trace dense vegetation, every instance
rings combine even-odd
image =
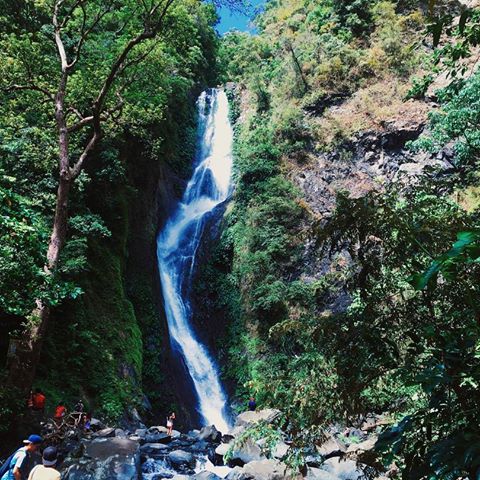
[[[54,270],[44,261],[54,216],[58,177],[58,124],[51,92],[62,79],[51,16],[51,1],[0,1],[0,328],[2,353],[35,326],[38,302],[52,310],[52,319],[47,330],[34,385],[44,388],[51,403],[85,397],[100,414],[117,420],[129,407],[141,405],[145,394],[161,410],[176,401],[165,388],[163,321],[158,305],[157,276],[151,254],[158,225],[158,181],[164,179],[172,196],[188,173],[195,141],[194,98],[203,86],[235,81],[229,91],[235,128],[235,194],[217,247],[199,275],[198,297],[215,299],[215,311],[207,312],[227,325],[227,334],[217,341],[225,378],[235,386],[234,399],[240,403],[252,393],[260,405],[281,408],[283,425],[293,437],[292,462],[335,421],[350,426],[362,413],[386,413],[390,421],[376,447],[385,468],[395,462],[405,479],[474,477],[480,465],[480,387],[480,245],[478,163],[480,152],[480,76],[470,55],[480,42],[479,11],[456,11],[452,5],[429,1],[438,19],[430,24],[428,6],[407,0],[270,0],[256,20],[258,35],[232,31],[220,40],[213,29],[217,19],[213,5],[193,0],[174,2],[162,20],[162,28],[137,49],[126,74],[117,78],[100,114],[96,109],[99,84],[129,39],[141,30],[150,17],[137,13],[150,2],[95,0],[91,2],[59,2],[68,21],[61,25],[68,56],[83,52],[69,69],[66,103],[72,158],[80,157],[92,131],[89,107],[102,123],[102,140],[90,153],[71,190],[66,241]],[[406,161],[436,160],[419,175],[401,179],[389,169],[357,187],[353,173],[368,153],[361,143],[365,133],[383,142],[405,118],[416,126],[408,142],[397,140],[395,155]],[[317,163],[324,166],[328,187],[309,197],[298,178],[315,171]],[[0,390],[0,415],[8,419],[23,404],[14,388]],[[349,189],[335,186],[340,177],[353,179]]]
[[[53,93],[63,76],[53,36],[52,3],[26,1],[2,3],[0,49],[0,135],[1,253],[0,311],[2,315],[2,358],[9,338],[21,338],[37,320],[33,314],[38,299],[53,310],[53,321],[48,328],[35,385],[46,391],[50,407],[61,399],[72,402],[79,396],[85,397],[97,412],[116,418],[128,407],[141,404],[143,392],[151,392],[150,398],[167,404],[172,401],[171,393],[161,394],[154,390],[162,380],[162,317],[156,306],[157,300],[155,261],[147,273],[139,260],[153,243],[158,224],[155,195],[161,171],[164,177],[185,177],[189,170],[195,142],[195,98],[200,89],[214,81],[217,38],[213,27],[217,19],[214,6],[192,0],[175,4],[168,9],[159,37],[150,39],[133,51],[106,102],[106,111],[102,113],[103,140],[89,156],[71,191],[67,237],[58,265],[50,272],[44,268],[54,212],[58,177],[58,148]],[[67,55],[76,60],[70,69],[66,92],[67,119],[71,133],[70,146],[72,163],[80,155],[91,133],[91,128],[82,129],[82,117],[88,120],[89,106],[97,94],[110,67],[131,37],[141,28],[146,2],[92,2],[60,2],[59,18],[62,22]],[[23,408],[23,393],[2,389],[2,412],[10,419],[11,399],[18,408]],[[145,219],[142,225],[135,220],[138,215]]]
[[[464,474],[473,476],[479,465],[480,432],[475,418],[480,410],[478,388],[480,378],[478,304],[478,178],[479,76],[468,65],[469,52],[478,42],[478,22],[475,11],[453,21],[454,12],[431,27],[436,43],[444,25],[447,38],[437,51],[421,47],[428,12],[409,2],[362,2],[285,0],[269,2],[258,20],[258,37],[234,32],[223,38],[221,54],[227,77],[240,83],[237,92],[236,169],[237,186],[234,209],[226,217],[227,228],[205,277],[218,293],[218,311],[226,310],[230,331],[223,345],[225,373],[237,382],[239,399],[253,393],[262,404],[281,408],[300,452],[308,437],[321,437],[326,426],[334,420],[354,421],[358,414],[389,412],[392,422],[377,445],[386,466],[394,460],[405,478],[452,478]],[[433,107],[421,101],[407,101],[408,96],[421,97],[442,67],[447,68],[453,81],[437,93],[441,108],[430,113],[430,131],[406,147],[412,152],[428,151],[433,156],[445,147],[452,153],[450,167],[428,173],[419,181],[381,183],[360,195],[338,190],[334,209],[319,217],[291,181],[317,157],[336,151],[346,166],[357,159],[352,148],[361,131],[382,131],[386,123],[400,112],[408,118],[417,118]]]

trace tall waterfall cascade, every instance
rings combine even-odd
[[[157,238],[157,255],[165,308],[172,348],[175,353],[181,356],[192,380],[198,400],[198,409],[203,419],[204,424],[212,424],[223,433],[228,430],[229,424],[226,408],[226,395],[222,386],[215,361],[206,348],[199,340],[192,326],[192,308],[189,297],[197,254],[204,230],[208,225],[214,209],[228,199],[231,188],[233,131],[228,117],[229,109],[227,97],[223,90],[213,89],[201,94],[198,100],[198,143],[193,174],[181,199]]]

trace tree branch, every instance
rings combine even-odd
[[[46,89],[45,89],[34,84],[22,85],[14,84],[9,86],[4,89],[6,92],[15,91],[23,91],[28,90],[41,92],[51,100],[54,100],[55,98],[54,94]]]
[[[101,136],[99,131],[95,129],[93,134],[84,150],[80,156],[78,160],[70,169],[70,175],[73,180],[78,177],[82,169],[84,161],[95,147]]]
[[[79,130],[85,126],[89,125],[93,123],[94,118],[93,116],[89,116],[81,119],[79,121],[72,125],[68,127],[67,131],[70,133]]]
[[[65,49],[64,44],[61,37],[61,27],[59,24],[58,16],[61,5],[64,3],[64,0],[57,0],[55,4],[53,16],[52,21],[54,26],[55,32],[55,40],[57,48],[61,61],[62,72],[66,72],[68,68],[68,64],[67,57]]]
[[[83,16],[80,37],[75,48],[75,56],[73,60],[69,63],[68,67],[69,69],[73,68],[78,61],[79,60],[82,48],[88,36],[98,25],[101,21],[108,13],[112,11],[114,2],[115,1],[111,0],[107,6],[102,11],[98,12],[91,24],[87,29],[86,25],[87,21],[87,15],[82,1],[81,7]]]

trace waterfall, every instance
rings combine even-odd
[[[191,377],[197,396],[199,411],[205,424],[214,424],[221,432],[227,432],[229,424],[226,412],[226,396],[222,387],[215,362],[205,346],[200,343],[191,324],[192,312],[189,296],[197,251],[205,228],[213,210],[228,198],[231,187],[233,131],[228,118],[228,101],[224,91],[215,89],[201,94],[197,103],[199,116],[198,127],[198,143],[195,161],[195,169],[182,198],[157,239],[157,251],[160,275],[166,314],[173,352],[181,355]]]

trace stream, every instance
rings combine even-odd
[[[198,139],[193,174],[180,201],[167,221],[157,240],[157,251],[160,277],[172,351],[181,358],[191,378],[197,399],[197,408],[204,425],[215,425],[218,430],[225,432],[229,429],[230,423],[227,412],[227,398],[221,382],[215,360],[197,336],[192,324],[192,308],[189,296],[191,289],[197,252],[201,242],[203,233],[208,226],[215,209],[228,199],[231,189],[233,131],[228,116],[229,111],[228,98],[222,89],[210,89],[200,95],[197,103],[198,113]]]

